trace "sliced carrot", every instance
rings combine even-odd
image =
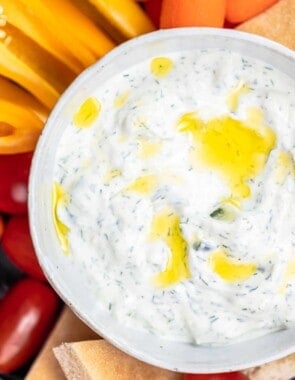
[[[160,28],[167,28],[192,26],[222,27],[224,22],[226,5],[226,0],[163,0],[161,13],[160,24]]]
[[[264,11],[279,0],[227,0],[226,11],[226,20],[232,23],[240,23],[245,21],[251,18]]]

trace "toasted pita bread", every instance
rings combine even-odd
[[[152,366],[138,360],[126,354],[113,346],[104,340],[93,340],[74,343],[66,343],[54,349],[54,353],[60,364],[68,380],[132,380],[181,380],[182,375]]]
[[[79,320],[71,310],[67,307],[65,307],[41,351],[31,367],[26,377],[26,380],[65,380],[65,377],[52,351],[52,348],[59,345],[64,342],[72,342],[90,339],[99,339],[98,335]]]
[[[295,50],[295,0],[280,0],[280,1],[263,13],[237,27],[237,29],[243,31],[260,35],[268,38],[285,45],[290,48]]]
[[[248,376],[249,376],[250,380],[287,380],[295,378],[295,353],[282,359],[274,361],[270,363],[245,371]]]

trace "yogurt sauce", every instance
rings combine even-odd
[[[98,296],[96,302],[122,324],[176,341],[193,342],[197,344],[225,344],[237,339],[245,339],[289,326],[295,322],[295,177],[294,161],[295,147],[295,82],[268,64],[230,51],[213,50],[182,51],[163,57],[154,57],[134,66],[101,85],[75,111],[72,122],[66,127],[57,151],[53,187],[53,219],[62,250],[79,261],[94,283]]]

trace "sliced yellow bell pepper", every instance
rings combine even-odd
[[[33,111],[24,108],[11,102],[0,99],[0,154],[11,154],[27,152],[34,150],[37,141],[43,127],[43,123],[37,115]]]
[[[60,43],[68,49],[82,64],[84,68],[90,65],[112,48],[114,47],[114,43],[101,31],[80,11],[68,0],[19,0],[25,5],[34,16],[39,18],[45,26]]]
[[[6,39],[0,41],[0,74],[14,81],[24,87],[36,97],[41,103],[50,108],[54,105],[60,95],[75,77],[74,73],[39,46],[33,41],[16,28],[8,24],[4,27],[7,35]]]
[[[43,123],[46,121],[49,113],[49,110],[30,94],[26,91],[10,81],[10,80],[0,76],[0,99],[14,104],[24,108],[25,109],[30,110],[38,116]]]
[[[115,46],[114,42],[108,37],[103,32],[100,28],[94,25],[92,21],[88,18],[76,7],[73,4],[70,0],[37,0],[48,7],[54,15],[55,20],[60,20],[60,22],[75,40],[86,46],[94,54],[96,58],[103,56],[105,54]]]
[[[139,35],[153,31],[155,29],[151,21],[139,5],[133,0],[88,0],[97,10],[101,18],[103,27],[112,35],[114,32],[120,35],[122,39],[127,39],[135,37]]]
[[[21,0],[1,0],[1,5],[3,8],[3,13],[6,17],[9,23],[20,30],[47,51],[62,62],[77,74],[81,72],[84,66],[68,47],[62,44],[59,38],[56,38],[54,34],[39,17],[32,13],[28,5],[21,2]]]

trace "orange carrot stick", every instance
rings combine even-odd
[[[226,19],[232,23],[240,23],[245,21],[253,17],[262,12],[271,6],[279,0],[227,0],[226,11]]]
[[[163,0],[161,13],[160,24],[160,28],[167,28],[192,26],[222,27],[224,22],[226,5],[226,0]]]

